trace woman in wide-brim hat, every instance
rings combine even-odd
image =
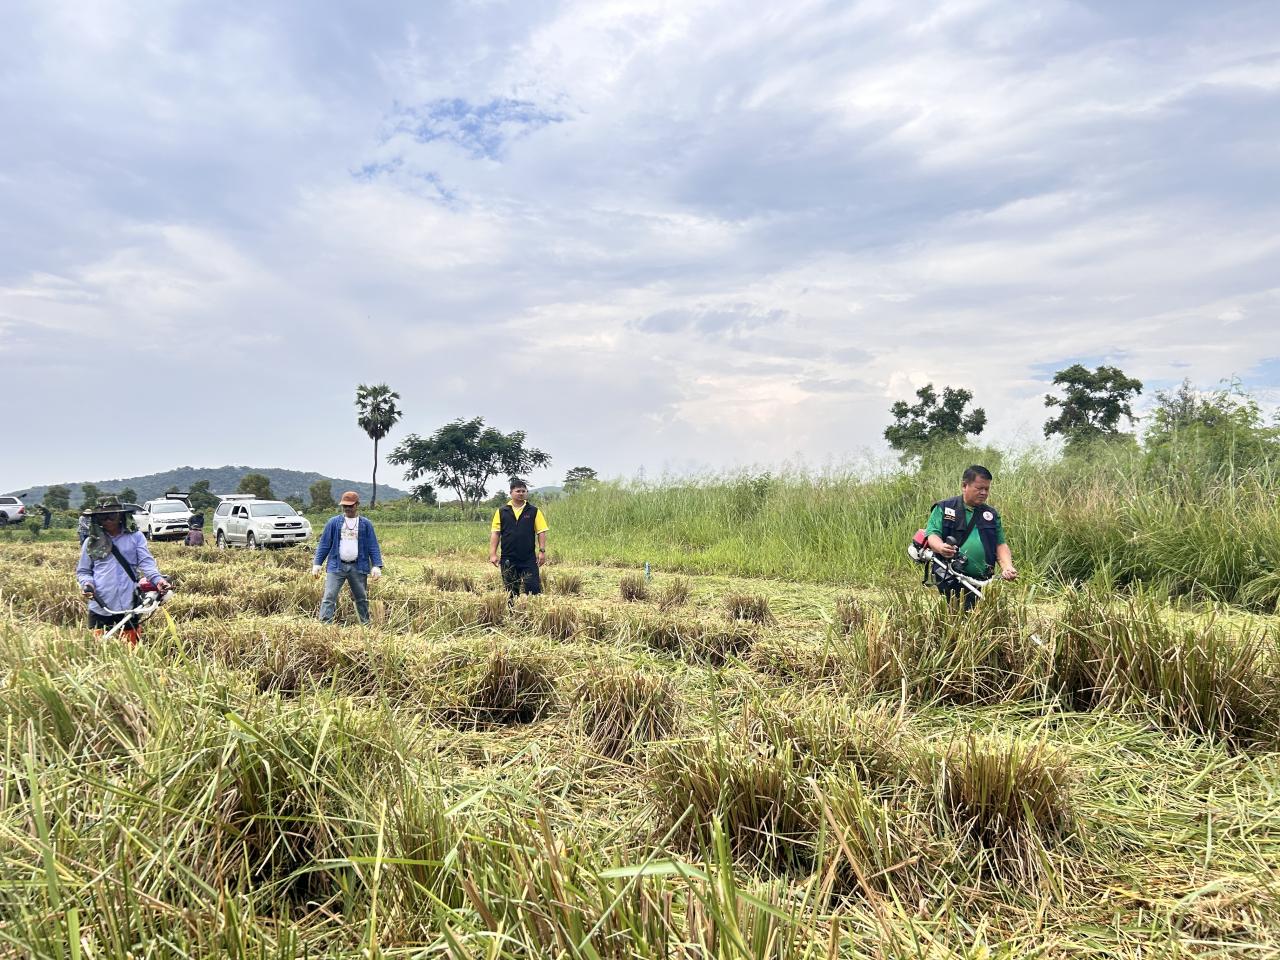
[[[169,583],[160,572],[143,536],[131,522],[136,506],[122,504],[117,497],[104,497],[92,508],[83,512],[90,522],[89,534],[83,543],[76,574],[83,595],[89,602],[88,613],[89,627],[98,634],[120,622],[127,615],[109,612],[133,609],[139,585],[149,582],[163,594],[169,589]],[[137,629],[125,628],[121,634],[133,645],[138,641]]]

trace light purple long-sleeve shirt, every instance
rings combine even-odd
[[[102,560],[92,560],[88,554],[88,540],[82,546],[80,559],[75,573],[82,590],[87,586],[93,587],[97,598],[89,603],[89,610],[100,615],[106,613],[107,609],[121,611],[134,607],[133,597],[136,586],[112,553]],[[121,554],[134,568],[135,572],[152,580],[163,578],[141,532],[123,532],[112,539],[114,544]]]

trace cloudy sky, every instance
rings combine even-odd
[[[543,483],[582,463],[612,476],[791,462],[820,466],[877,454],[890,403],[929,381],[970,388],[991,418],[985,439],[1003,446],[1038,440],[1051,373],[1072,361],[1116,363],[1154,388],[1234,377],[1274,400],[1280,380],[1280,8],[1276,3],[1155,0],[847,0],[843,2],[696,0],[443,0],[409,3],[68,3],[10,0],[0,5],[0,327],[1,488],[232,462],[365,476],[371,445],[353,422],[354,385],[384,380],[401,393],[405,419],[390,440],[476,414],[503,430],[522,429],[555,460]]]

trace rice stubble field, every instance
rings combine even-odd
[[[560,560],[545,569],[548,594],[510,604],[478,551],[418,549],[392,534],[385,578],[371,588],[373,624],[360,628],[344,595],[337,626],[314,621],[321,588],[305,552],[254,553],[155,547],[176,594],[136,650],[90,637],[73,583],[74,543],[0,545],[0,707],[4,712],[3,799],[0,803],[0,953],[17,957],[280,957],[327,956],[804,958],[1275,956],[1280,949],[1280,677],[1273,617],[1232,609],[1176,609],[1141,592],[1005,585],[966,618],[911,580],[854,589],[755,577],[636,569]]]

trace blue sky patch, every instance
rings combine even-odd
[[[1250,369],[1245,377],[1246,383],[1246,390],[1250,383],[1258,386],[1273,387],[1280,386],[1280,357],[1266,357],[1261,360]]]
[[[441,140],[455,144],[476,159],[499,159],[509,143],[543,127],[564,121],[564,115],[543,109],[530,101],[507,98],[495,98],[483,103],[474,103],[461,98],[449,98],[431,101],[417,106],[398,104],[392,110],[392,132],[411,135],[417,142],[427,143]]]
[[[1033,362],[1030,366],[1030,371],[1036,378],[1051,381],[1057,372],[1078,363],[1092,370],[1104,365],[1117,366],[1123,370],[1125,362],[1129,359],[1128,353],[1123,351],[1112,354],[1098,354],[1086,356],[1066,357],[1055,360]]]

